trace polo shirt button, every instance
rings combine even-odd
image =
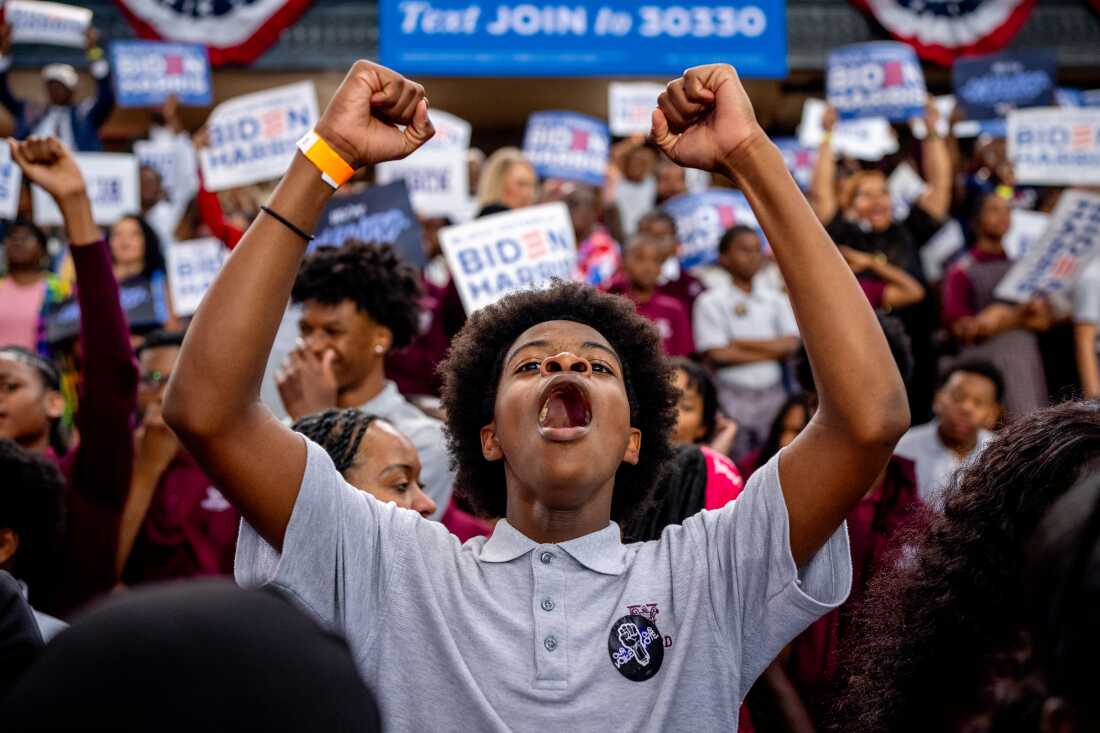
[[[553,558],[553,554],[549,552],[545,551],[540,554],[539,560],[544,564],[550,564]]]
[[[555,606],[554,602],[549,598],[544,598],[541,602],[541,608],[545,611],[549,612],[553,610]]]
[[[544,643],[545,648],[549,651],[552,652],[557,648],[558,644],[557,638],[552,635],[545,638]]]

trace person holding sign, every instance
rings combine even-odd
[[[45,67],[42,73],[48,104],[44,105],[15,97],[9,85],[8,73],[12,64],[12,27],[7,24],[0,24],[0,104],[15,118],[17,139],[24,139],[32,135],[57,137],[68,149],[84,152],[99,151],[101,147],[98,130],[109,117],[115,106],[115,97],[110,78],[110,69],[99,42],[99,33],[90,25],[86,32],[86,50],[92,76],[96,81],[97,90],[95,96],[76,105],[74,97],[79,78],[75,69],[67,64],[52,64]]]
[[[65,529],[62,566],[48,582],[30,590],[30,600],[38,610],[61,616],[112,588],[119,579],[114,565],[120,518],[129,487],[134,454],[130,420],[135,411],[138,375],[108,246],[93,218],[84,180],[71,153],[54,138],[33,138],[24,142],[9,141],[13,158],[25,177],[49,193],[63,214],[76,274],[82,360],[82,380],[76,422],[81,441],[67,452],[57,428],[64,409],[57,367],[28,349],[0,345],[0,438],[11,438],[24,449],[57,460],[65,479]]]
[[[831,107],[824,117],[825,135],[820,145],[810,184],[809,198],[818,217],[836,243],[885,259],[888,263],[904,270],[921,284],[926,282],[919,251],[936,234],[947,219],[952,197],[953,168],[947,142],[936,134],[938,112],[930,99],[926,107],[925,125],[929,132],[921,143],[922,165],[927,187],[902,221],[895,221],[887,179],[882,170],[861,170],[849,176],[837,190],[837,166],[831,141],[837,114]],[[932,300],[925,298],[898,313],[912,341],[915,366],[910,393],[911,404],[919,414],[929,410],[936,381],[936,355],[932,335],[939,326]]]
[[[1050,307],[1042,296],[1036,296],[1021,305],[999,302],[994,292],[1001,279],[1006,276],[1013,265],[1004,251],[1003,240],[1011,225],[1011,206],[1007,199],[996,193],[990,193],[980,201],[975,223],[975,240],[968,253],[946,272],[943,293],[943,321],[961,348],[961,355],[967,358],[990,360],[1002,373],[1005,381],[1004,404],[1005,419],[1010,421],[1047,405],[1049,400],[1045,373],[1037,333],[1050,327],[1052,320]]]
[[[165,397],[164,418],[244,516],[235,572],[243,585],[277,584],[346,636],[386,720],[394,729],[734,729],[740,701],[761,671],[796,634],[845,598],[852,578],[843,518],[871,487],[909,423],[904,387],[868,302],[758,123],[742,83],[730,65],[696,66],[668,85],[653,116],[654,140],[678,164],[730,175],[750,201],[783,271],[816,373],[821,407],[803,434],[752,479],[736,503],[691,517],[656,541],[623,546],[616,523],[642,506],[670,453],[676,394],[656,330],[625,301],[575,282],[513,294],[472,314],[443,368],[450,446],[462,489],[483,511],[500,517],[491,538],[459,545],[443,527],[349,487],[324,451],[275,420],[258,399],[264,366],[312,228],[336,186],[356,168],[409,155],[433,135],[422,87],[383,67],[360,60],[352,68],[264,208],[221,271],[193,320]],[[424,689],[450,689],[448,705],[423,705]]]

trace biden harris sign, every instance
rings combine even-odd
[[[784,0],[694,0],[682,3],[623,0],[576,0],[566,3],[512,2],[481,3],[470,0],[380,0],[380,62],[404,73],[450,76],[633,76],[677,74],[694,65],[722,62],[735,66],[742,77],[781,78],[787,75],[786,21]]]

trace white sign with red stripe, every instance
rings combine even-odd
[[[1014,165],[1016,178],[1019,183],[1041,185],[1100,185],[1100,108],[1043,107],[1010,111],[1007,120],[1007,153]]]
[[[994,293],[997,298],[1014,302],[1023,302],[1038,294],[1067,293],[1086,267],[1100,252],[1100,195],[1077,190],[1064,191],[1041,239],[1019,260],[999,283]]]

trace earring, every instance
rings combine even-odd
[[[376,344],[374,348],[376,354],[380,354],[384,353],[385,350],[383,346],[379,344]]]

